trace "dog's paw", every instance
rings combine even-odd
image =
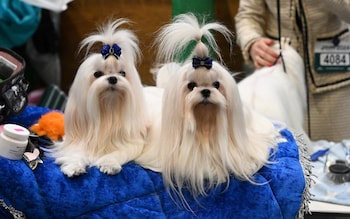
[[[109,165],[103,165],[99,166],[99,170],[103,173],[110,175],[114,175],[120,172],[122,168],[120,165],[118,165],[114,164],[113,166]]]
[[[61,170],[66,176],[71,177],[78,176],[83,174],[86,173],[86,165],[85,165],[82,163],[70,163],[66,164],[62,164],[61,166]]]
[[[117,159],[108,157],[104,157],[104,158],[99,159],[96,165],[102,173],[104,173],[110,175],[114,175],[120,172],[122,168],[121,164],[119,163]]]

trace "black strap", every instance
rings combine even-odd
[[[280,0],[277,0],[277,16],[278,32],[279,48],[279,56],[281,59],[283,67],[284,72],[286,73],[286,69],[283,56],[282,54],[282,50],[281,35],[281,26],[280,9]]]

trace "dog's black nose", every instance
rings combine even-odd
[[[211,91],[208,89],[203,89],[201,92],[201,93],[204,98],[208,98],[210,95]]]
[[[113,85],[114,84],[116,84],[118,80],[117,81],[117,77],[113,76],[109,77],[107,78],[109,79],[107,79],[109,83]]]

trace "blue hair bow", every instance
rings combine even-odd
[[[196,69],[200,67],[204,67],[211,70],[212,66],[213,59],[209,57],[202,58],[198,57],[193,57],[192,62],[193,69],[194,68]]]
[[[121,54],[121,49],[117,44],[113,44],[112,47],[110,45],[106,44],[107,45],[104,45],[101,51],[101,53],[104,59],[107,59],[108,56],[111,55],[115,56],[118,60]]]

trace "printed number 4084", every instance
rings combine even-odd
[[[320,65],[325,66],[345,66],[349,65],[350,62],[348,53],[321,53],[320,56]]]

